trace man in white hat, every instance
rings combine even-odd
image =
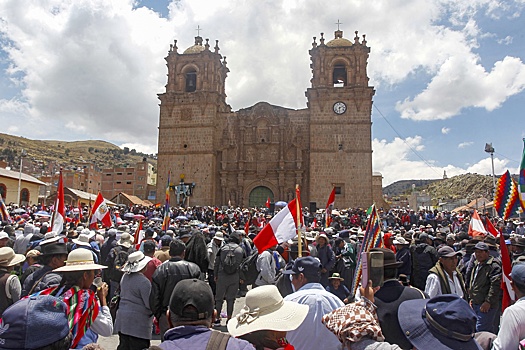
[[[8,247],[2,247],[0,250],[0,318],[1,318],[3,311],[9,306],[20,299],[21,291],[21,285],[17,276],[10,273],[15,266],[25,261],[25,256],[21,254],[16,254],[12,248]]]
[[[208,258],[209,262],[208,267],[208,282],[215,296],[216,290],[216,284],[214,278],[215,277],[214,270],[214,266],[216,257],[219,250],[222,246],[224,242],[224,235],[221,231],[217,231],[213,237],[212,241],[207,244]]]
[[[119,284],[122,277],[123,273],[121,269],[127,261],[128,255],[134,251],[133,242],[133,238],[128,232],[123,232],[117,242],[115,247],[109,253],[105,264],[108,268],[107,270],[110,281],[110,291],[109,295],[111,299],[112,298]]]

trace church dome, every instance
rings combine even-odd
[[[342,37],[343,33],[342,31],[338,30],[336,31],[335,32],[335,38],[326,43],[326,46],[331,47],[346,47],[351,46],[354,44],[350,41]]]
[[[201,52],[205,50],[205,48],[202,44],[202,37],[198,36],[196,37],[195,38],[195,44],[184,51],[183,54],[196,54]]]

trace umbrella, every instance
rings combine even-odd
[[[141,214],[135,214],[137,215],[133,215],[133,218],[138,220],[143,219],[145,219],[145,216]]]
[[[154,217],[149,220],[154,221],[158,222],[163,221],[163,219],[158,217]]]
[[[276,206],[284,207],[288,205],[288,203],[284,201],[279,201],[275,203],[275,207]]]
[[[174,219],[179,220],[187,220],[189,219],[185,216],[181,215],[179,216],[178,216]]]
[[[11,212],[13,213],[18,214],[27,213],[25,212],[27,211],[22,208],[16,208],[18,209],[15,209]]]
[[[37,216],[46,217],[50,217],[51,215],[51,214],[45,211],[39,211],[34,214]]]
[[[129,218],[133,218],[135,214],[131,212],[129,212],[125,214],[124,213],[124,217]]]

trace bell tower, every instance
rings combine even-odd
[[[364,34],[361,40],[356,30],[353,42],[343,37],[343,31],[337,29],[334,34],[334,38],[326,43],[323,32],[317,44],[315,36],[310,51],[312,72],[311,87],[306,90],[307,103],[310,114],[310,200],[323,206],[332,187],[336,186],[336,195],[335,206],[340,208],[349,207],[367,207],[372,204],[372,171],[371,118],[372,98],[375,92],[369,84],[367,73],[367,61],[370,51]]]
[[[209,39],[204,39],[200,36],[196,36],[194,45],[188,48],[182,53],[178,53],[177,40],[171,45],[166,59],[168,69],[166,91],[158,96],[160,103],[158,158],[157,200],[164,198],[169,170],[172,174],[170,180],[172,189],[182,181],[195,185],[189,205],[200,203],[212,204],[216,202],[216,173],[217,167],[214,147],[216,124],[220,114],[230,112],[232,108],[226,103],[225,82],[228,72],[226,58],[219,54],[218,39],[214,48],[210,50]],[[175,193],[171,192],[170,200],[172,205],[177,205]]]

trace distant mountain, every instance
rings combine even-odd
[[[383,194],[392,197],[411,193],[414,184],[417,190],[421,190],[421,188],[424,188],[430,184],[437,181],[441,181],[441,179],[435,179],[433,180],[400,180],[393,183],[383,188]]]
[[[93,163],[100,168],[104,168],[118,166],[133,166],[138,162],[145,158],[156,167],[156,155],[149,155],[137,152],[136,150],[123,149],[109,142],[98,140],[75,141],[37,140],[33,140],[21,137],[0,133],[0,159],[6,162],[12,168],[17,170],[20,165],[20,158],[23,149],[26,154],[24,158],[24,166],[25,172],[34,174],[49,171],[58,167],[71,168],[83,163]]]

